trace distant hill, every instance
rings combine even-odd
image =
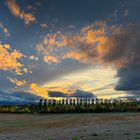
[[[54,91],[49,91],[48,95],[50,96],[48,97],[67,97],[67,94],[63,93],[64,92]]]
[[[25,104],[32,103],[38,101],[41,97],[42,99],[42,97],[32,94],[28,92],[22,92],[24,91],[19,92],[21,91],[18,92],[8,93],[0,91],[0,104],[18,104],[16,103],[21,104]]]
[[[93,94],[94,93],[84,91],[82,90],[76,90],[75,92],[70,94],[66,94],[62,92],[54,91],[49,92],[49,96],[52,97],[71,97],[84,98],[91,98],[96,96]]]
[[[94,93],[84,91],[82,90],[77,90],[69,96],[71,96],[71,97],[84,98],[91,98],[96,96],[93,94]]]

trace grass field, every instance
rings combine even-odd
[[[42,115],[20,114],[0,114],[0,140],[136,140],[140,139],[140,113],[101,113],[97,114],[93,113],[94,114],[52,114]]]

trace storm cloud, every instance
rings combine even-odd
[[[117,90],[122,90],[126,91],[131,94],[138,95],[140,92],[139,93],[140,89],[140,83],[139,85],[140,79],[140,74],[139,76],[140,68],[140,58],[137,59],[125,67],[118,70],[118,72],[117,76],[120,78],[116,87],[114,88]]]
[[[140,83],[139,85],[140,78],[139,74],[140,66],[139,59],[140,61],[140,32],[137,25],[132,24],[130,23],[126,25],[121,24],[117,25],[107,26],[106,23],[99,21],[92,25],[82,28],[82,32],[77,35],[71,34],[73,35],[59,34],[47,35],[44,39],[43,44],[38,44],[40,45],[36,47],[39,52],[43,52],[45,58],[44,59],[46,63],[60,63],[62,60],[73,59],[81,63],[86,64],[93,64],[116,67],[117,71],[117,76],[119,77],[119,81],[114,89],[119,90],[126,90],[124,91],[139,90],[140,88]],[[65,50],[68,49],[66,52],[60,52],[55,54],[55,50],[56,52],[61,49]]]

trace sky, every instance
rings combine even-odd
[[[139,97],[140,93],[140,42],[140,13],[140,0],[58,0],[0,0],[0,91],[10,93],[23,91],[27,91],[33,94],[47,98],[49,92],[57,91],[69,95],[79,90],[89,92],[98,97],[103,98],[110,98],[126,96],[130,96]]]

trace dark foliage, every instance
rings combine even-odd
[[[140,105],[136,102],[117,102],[109,103],[91,104],[77,104],[79,105],[74,104],[72,105],[55,103],[55,102],[52,104],[48,104],[48,106],[45,100],[43,103],[41,99],[39,103],[40,104],[24,105],[1,105],[0,108],[0,113],[87,113],[110,112],[123,112],[136,111],[140,111]]]

